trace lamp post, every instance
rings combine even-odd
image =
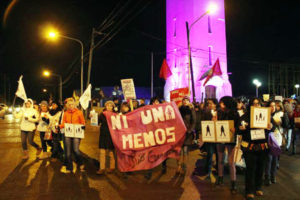
[[[189,23],[186,21],[187,40],[188,46],[189,65],[189,92],[190,90],[190,81],[191,81],[192,87],[193,98],[193,102],[195,102],[196,101],[195,96],[195,92],[194,79],[193,70],[191,54],[190,39],[190,33],[191,29],[193,26],[195,24],[202,18],[206,15],[208,14],[212,14],[216,12],[217,10],[217,5],[214,3],[210,3],[206,12],[204,13],[196,20],[189,26]],[[191,77],[191,80],[190,79]]]
[[[52,39],[56,39],[58,37],[74,41],[80,44],[81,48],[81,96],[83,92],[83,63],[84,51],[84,47],[82,41],[79,40],[79,39],[63,35],[58,33],[59,32],[53,31],[49,31],[48,33],[48,37]]]
[[[50,75],[55,76],[59,78],[59,95],[60,103],[62,103],[62,76],[58,74],[52,73],[49,71],[45,70],[43,73],[43,74],[45,77],[49,77],[52,76]]]
[[[254,78],[253,83],[256,87],[256,97],[258,97],[258,89],[262,84],[259,80],[255,79]]]
[[[297,98],[299,96],[298,89],[299,91],[299,87],[300,85],[298,84],[295,85]]]

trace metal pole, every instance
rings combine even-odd
[[[86,86],[87,88],[90,83],[90,76],[91,72],[92,58],[93,54],[94,42],[94,37],[95,29],[93,28],[92,30],[91,41],[89,53],[89,57],[88,70],[87,84]]]
[[[191,52],[190,41],[189,37],[190,35],[188,22],[186,22],[187,37],[188,47],[189,61],[189,65],[191,76],[192,93],[193,95],[193,102],[197,101],[195,99],[195,90],[194,83],[193,68],[192,63]]]
[[[63,104],[62,97],[62,77],[63,76],[59,75],[60,87],[60,103]]]
[[[151,99],[153,96],[153,52],[151,52]]]
[[[256,86],[256,96],[258,99],[258,86]]]

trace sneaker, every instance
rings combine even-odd
[[[60,171],[61,173],[68,174],[72,173],[72,171],[65,168],[67,167],[63,166]]]
[[[84,165],[80,165],[80,167],[79,168],[81,172],[85,172],[85,166]]]
[[[247,194],[246,196],[246,200],[254,200],[254,194]]]
[[[259,196],[263,196],[263,191],[259,190],[257,192],[256,190],[256,195]]]
[[[104,169],[99,169],[96,173],[96,174],[101,175],[102,175],[106,172],[105,171]]]

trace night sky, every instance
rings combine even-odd
[[[165,0],[154,0],[150,1],[142,0],[123,1],[111,0],[53,0],[49,1],[31,0],[6,1],[0,2],[1,20],[0,45],[0,61],[1,73],[5,73],[10,77],[11,87],[11,93],[15,92],[17,79],[22,73],[26,91],[29,97],[41,98],[41,88],[56,89],[57,79],[53,78],[47,79],[41,76],[43,69],[48,69],[63,76],[63,80],[68,80],[62,89],[65,97],[71,95],[74,88],[80,89],[80,45],[70,40],[61,39],[54,43],[49,41],[42,37],[42,32],[45,26],[51,24],[59,29],[59,33],[83,40],[86,54],[89,50],[91,31],[93,27],[98,28],[113,9],[119,10],[125,5],[111,26],[102,31],[107,34],[122,26],[120,31],[102,47],[97,47],[94,52],[91,81],[94,87],[109,86],[120,84],[120,78],[134,78],[135,85],[150,87],[150,52],[154,51],[154,87],[163,87],[164,81],[158,78],[160,66],[165,55]],[[252,83],[252,78],[259,78],[263,84],[260,92],[267,92],[267,70],[268,64],[274,62],[291,63],[296,64],[300,63],[299,54],[300,37],[299,30],[299,11],[300,1],[242,0],[226,0],[226,27],[228,58],[228,72],[232,72],[230,78],[233,88],[234,96],[243,95],[255,95],[255,89]],[[4,14],[7,7],[12,2],[16,2],[5,19]],[[104,37],[98,35],[95,40],[96,43]],[[87,70],[88,62],[87,57],[84,65]]]

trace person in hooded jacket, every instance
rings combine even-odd
[[[182,149],[181,157],[177,164],[178,164],[177,173],[185,174],[186,172],[186,166],[188,153],[188,149],[190,145],[192,145],[193,142],[196,137],[195,135],[196,115],[193,105],[190,101],[189,96],[188,98],[187,96],[182,99],[182,104],[179,108],[179,110],[185,125],[187,129],[186,136],[183,144]]]
[[[61,135],[62,130],[57,130],[55,127],[60,124],[60,123],[62,119],[62,109],[60,105],[57,101],[53,101],[52,104],[51,108],[49,112],[51,116],[50,121],[50,125],[49,123],[52,132],[53,142],[53,149],[52,154],[51,156],[53,160],[60,159],[62,159],[64,150],[62,149],[60,141],[62,140],[62,133]]]
[[[39,114],[33,107],[33,102],[31,99],[27,99],[24,103],[23,107],[19,113],[15,112],[13,113],[15,118],[21,118],[20,128],[21,130],[21,140],[23,151],[23,159],[28,159],[29,157],[28,149],[27,144],[27,138],[29,141],[30,145],[32,145],[37,150],[36,155],[39,156],[42,150],[39,145],[34,142],[34,136],[36,128],[36,123],[38,122],[39,118]]]
[[[71,173],[73,172],[73,168],[72,153],[72,151],[75,155],[77,166],[77,170],[78,168],[81,172],[85,171],[81,154],[79,148],[81,140],[80,138],[65,137],[65,150],[67,155],[66,160],[66,165],[68,166],[63,166],[61,170],[62,173]],[[82,111],[76,108],[76,103],[74,98],[69,98],[65,101],[67,101],[67,109],[63,116],[62,120],[62,124],[58,125],[55,126],[57,130],[61,129],[65,127],[65,123],[73,124],[82,125],[81,128],[85,130],[85,120]]]
[[[42,101],[40,104],[40,110],[39,119],[37,127],[37,131],[41,132],[40,133],[40,138],[42,146],[43,152],[39,159],[43,159],[46,158],[50,155],[47,152],[47,146],[50,146],[52,149],[53,145],[52,140],[48,138],[49,139],[45,140],[45,134],[49,126],[51,116],[49,113],[48,109],[48,105],[47,101]]]
[[[231,143],[219,143],[216,145],[218,156],[218,178],[216,184],[219,185],[223,184],[224,164],[224,155],[225,149],[227,149],[228,155],[228,162],[230,171],[231,187],[231,193],[235,194],[237,192],[236,185],[236,169],[234,161],[235,143],[235,141]],[[219,104],[220,108],[217,115],[218,116],[218,120],[233,120],[234,122],[234,127],[230,130],[234,135],[233,137],[235,140],[236,136],[236,131],[238,128],[239,117],[238,113],[236,109],[237,105],[235,101],[232,97],[226,96],[225,96],[220,99]]]

